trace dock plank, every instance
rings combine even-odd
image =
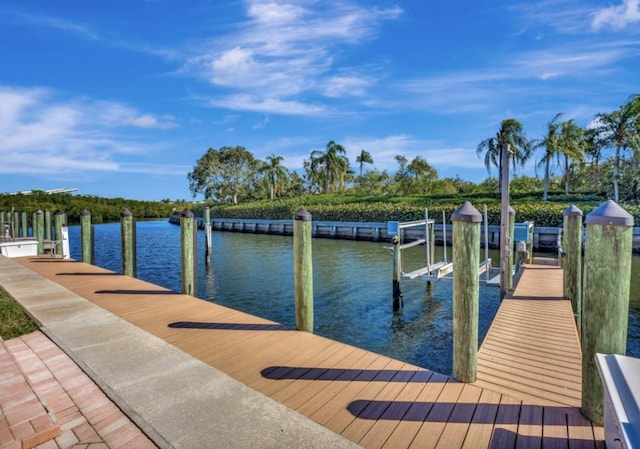
[[[603,432],[579,413],[581,363],[577,337],[569,303],[561,298],[561,269],[553,266],[527,266],[513,292],[503,302],[481,347],[478,358],[478,381],[474,384],[463,384],[441,374],[308,333],[287,329],[276,323],[82,263],[57,259],[23,258],[19,262],[79,295],[317,422],[367,448],[449,447],[456,448],[575,447],[603,447]]]

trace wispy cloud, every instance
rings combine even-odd
[[[640,22],[640,0],[623,0],[623,4],[616,6],[612,6],[598,10],[594,15],[591,24],[593,29],[598,30],[605,27],[609,27],[615,30],[620,30],[636,22]]]
[[[344,0],[335,0],[324,2],[283,2],[253,0],[246,3],[246,20],[240,24],[237,31],[208,42],[182,65],[182,73],[195,74],[207,80],[213,87],[235,90],[231,95],[226,92],[210,103],[213,106],[253,111],[308,115],[326,112],[324,107],[309,101],[309,95],[318,99],[342,96],[363,96],[372,84],[372,77],[360,75],[358,70],[350,66],[338,56],[341,51],[356,46],[365,40],[374,39],[381,22],[398,18],[403,12],[397,7],[384,9],[360,6]]]
[[[125,105],[82,99],[58,99],[53,91],[37,88],[14,88],[0,86],[0,152],[3,162],[0,166],[0,172],[11,173],[41,173],[50,175],[77,170],[92,171],[113,171],[121,169],[121,165],[115,161],[118,155],[128,155],[144,153],[151,150],[148,144],[141,144],[134,138],[122,136],[124,127],[143,128],[163,128],[173,125],[173,121],[150,114],[140,113]]]

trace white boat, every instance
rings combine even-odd
[[[9,258],[33,256],[37,256],[38,252],[38,240],[31,238],[0,238],[0,254]]]

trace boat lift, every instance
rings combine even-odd
[[[400,268],[402,278],[411,280],[416,279],[426,280],[428,282],[443,280],[451,280],[453,275],[453,263],[448,261],[447,250],[446,213],[442,212],[442,223],[444,260],[434,262],[434,232],[435,220],[429,218],[428,211],[425,208],[425,219],[411,222],[388,222],[388,235],[394,235],[401,236],[403,229],[420,226],[424,226],[424,233],[425,237],[406,244],[398,244],[397,259],[396,263],[402,268],[402,250],[424,244],[426,252],[426,266],[406,273]],[[485,277],[479,281],[488,285],[499,286],[500,270],[492,267],[492,261],[489,257],[487,208],[484,206],[485,258],[479,265],[479,274]]]

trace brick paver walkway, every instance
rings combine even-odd
[[[111,449],[122,448],[133,449],[156,448],[157,446],[132,422],[68,356],[41,332],[38,331],[21,337],[5,341],[5,345],[13,355],[21,369],[45,404],[61,430],[61,435],[35,447],[39,449]],[[7,388],[1,384],[0,388]]]

